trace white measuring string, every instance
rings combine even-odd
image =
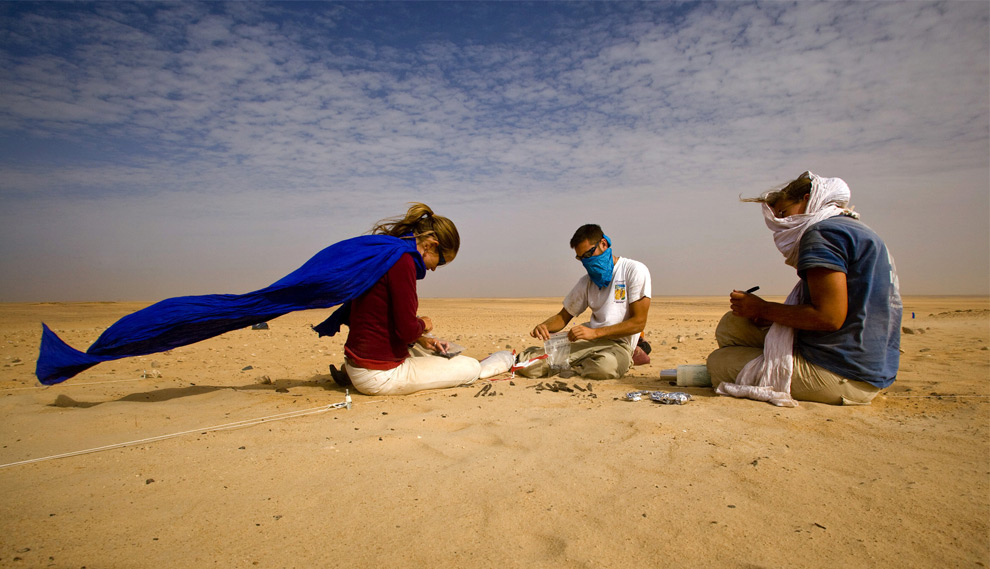
[[[32,459],[24,460],[0,465],[0,469],[50,460],[81,455],[153,442],[174,438],[194,433],[201,433],[252,426],[263,423],[315,414],[323,413],[333,409],[344,408],[350,408],[350,397],[346,396],[345,402],[332,404],[310,409],[289,412],[258,418],[245,420],[209,427],[194,429],[131,441],[124,442],[87,449]]]

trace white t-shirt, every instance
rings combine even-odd
[[[592,318],[588,327],[597,328],[619,324],[630,317],[630,304],[646,297],[651,297],[651,278],[648,268],[642,263],[628,258],[620,257],[615,263],[612,275],[612,280],[608,287],[600,288],[593,283],[587,274],[582,275],[574,287],[565,298],[563,303],[566,311],[573,316],[579,315],[590,307],[592,311]],[[639,334],[626,337],[629,344],[629,350],[633,350],[638,342]]]

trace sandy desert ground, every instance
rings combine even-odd
[[[900,378],[869,407],[836,407],[807,403],[793,409],[715,396],[709,388],[687,388],[695,399],[682,407],[623,400],[631,390],[676,390],[659,373],[680,364],[702,363],[714,346],[713,331],[728,299],[659,297],[654,299],[646,334],[653,345],[652,362],[618,381],[567,381],[570,391],[538,390],[539,380],[498,380],[480,396],[484,384],[393,398],[354,395],[352,409],[326,409],[345,397],[329,376],[328,364],[341,364],[343,338],[320,339],[309,329],[330,311],[297,312],[272,321],[267,331],[245,329],[171,352],[104,363],[58,386],[40,387],[33,374],[42,320],[83,351],[112,321],[143,306],[136,303],[0,304],[0,509],[0,567],[60,568],[261,567],[986,567],[990,560],[990,301],[985,297],[907,297]],[[419,312],[433,317],[437,335],[467,346],[468,356],[533,345],[528,329],[559,309],[559,299],[424,299]],[[38,459],[141,440],[135,444],[61,458]]]

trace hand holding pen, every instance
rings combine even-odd
[[[733,290],[730,294],[730,306],[734,315],[752,319],[759,319],[765,302],[762,298],[751,294],[761,287],[755,286],[745,291]]]

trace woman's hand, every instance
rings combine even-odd
[[[416,341],[419,345],[426,349],[434,351],[441,354],[447,354],[449,347],[449,342],[429,336],[422,336]]]
[[[426,316],[416,316],[424,322],[424,328],[423,333],[429,333],[433,328],[432,320]]]

